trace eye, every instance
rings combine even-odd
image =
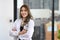
[[[23,11],[22,9],[21,11]]]
[[[23,10],[26,11],[28,10]]]

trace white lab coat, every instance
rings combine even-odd
[[[10,35],[14,37],[14,40],[16,40],[20,38],[22,40],[24,39],[24,40],[32,40],[33,32],[34,32],[34,21],[31,18],[30,21],[28,22],[29,23],[24,26],[24,29],[26,29],[27,30],[27,33],[23,34],[23,35],[20,35],[18,36],[18,32],[20,31],[21,20],[22,21],[22,19],[18,19],[14,22],[14,24],[13,24],[13,28],[16,27],[17,31],[14,32],[12,30],[10,30]],[[18,36],[18,37],[17,36]]]

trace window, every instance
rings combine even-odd
[[[32,9],[52,9],[52,0],[24,0],[24,4],[30,5],[28,6]],[[59,0],[54,0],[54,3],[55,5],[54,4],[55,10],[58,10],[59,6],[58,8],[59,4]]]

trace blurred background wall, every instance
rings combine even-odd
[[[34,29],[35,29],[34,35],[33,35],[33,40],[51,40],[51,38],[52,36],[51,36],[52,34],[51,33],[52,32],[52,23],[51,20],[52,20],[52,0],[23,0],[23,4],[27,4],[29,7],[30,8],[31,14],[33,15],[34,18],[34,22],[35,22],[35,28]],[[54,13],[55,14],[54,17],[55,19],[54,19],[55,24],[54,24],[54,35],[55,35],[55,40],[57,40],[57,31],[58,31],[58,27],[57,27],[58,22],[60,21],[60,0],[54,0],[54,9],[55,10]],[[19,3],[18,2],[19,2],[19,0],[17,0],[17,6],[19,6],[19,7],[17,7],[17,18],[19,18],[19,9],[21,5],[19,6]],[[20,4],[21,4],[21,3]]]

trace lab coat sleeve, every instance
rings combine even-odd
[[[16,19],[16,20],[13,24],[13,26],[9,32],[9,35],[14,37],[18,35],[18,29],[17,31],[13,31],[11,30],[15,27],[17,30],[17,26],[16,25],[18,21],[18,19]]]
[[[27,33],[23,34],[23,37],[27,38],[31,38],[33,36],[34,30],[34,22],[35,21],[31,20],[30,21],[28,24]]]

